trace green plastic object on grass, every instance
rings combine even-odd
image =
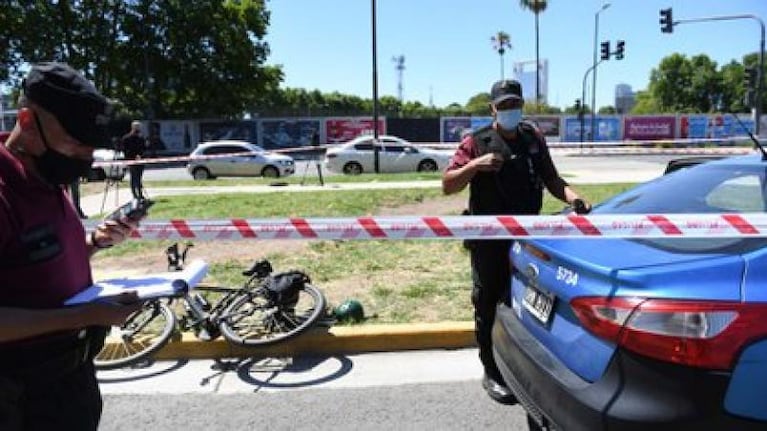
[[[348,322],[361,322],[364,318],[364,309],[362,305],[359,301],[352,299],[344,301],[334,309],[334,315],[339,321]]]

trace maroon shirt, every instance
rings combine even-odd
[[[51,187],[34,175],[26,171],[21,162],[12,155],[4,145],[0,145],[0,306],[27,308],[53,308],[62,306],[65,300],[92,284],[92,279],[84,228],[71,202],[61,187]]]

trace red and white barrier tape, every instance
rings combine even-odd
[[[729,138],[687,139],[648,141],[605,141],[575,142],[548,142],[547,144],[550,149],[558,151],[565,150],[573,151],[577,149],[582,152],[593,154],[615,153],[650,154],[658,153],[671,154],[748,154],[754,150],[750,147],[700,147],[704,144],[741,141],[750,142],[748,137],[733,137]],[[144,165],[207,160],[211,159],[244,156],[253,156],[252,152],[209,155],[150,158],[131,160],[98,161],[93,163],[93,167]],[[335,145],[323,145],[319,146],[287,148],[266,151],[268,153],[284,153],[307,152],[337,147]],[[413,144],[419,147],[424,147],[442,149],[455,149],[460,143],[423,143]],[[700,146],[696,148],[661,148],[651,147],[657,145],[689,145]]]
[[[227,240],[263,240],[286,239],[321,240],[385,240],[414,239],[498,239],[531,238],[705,238],[720,237],[767,237],[767,213],[735,213],[728,214],[607,215],[489,216],[439,216],[435,217],[413,216],[388,217],[316,218],[189,220],[144,220],[132,236],[136,239],[159,240],[181,240],[192,239],[200,241]],[[85,227],[92,230],[97,222],[88,222]]]

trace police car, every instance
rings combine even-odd
[[[538,427],[572,430],[618,429],[645,430],[728,430],[767,429],[767,251],[767,237],[745,236],[729,238],[577,239],[515,241],[509,254],[514,269],[508,302],[499,305],[493,332],[494,353],[504,379]],[[594,208],[592,214],[739,213],[764,213],[767,208],[767,153],[712,161],[676,171],[622,193]]]

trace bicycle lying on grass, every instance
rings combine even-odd
[[[241,287],[198,286],[177,297],[154,299],[145,303],[142,309],[134,313],[120,327],[112,327],[105,346],[94,359],[95,368],[102,370],[120,368],[138,363],[150,357],[164,346],[179,331],[192,331],[202,341],[211,341],[222,335],[229,342],[237,345],[254,348],[283,342],[305,332],[316,324],[325,313],[326,301],[321,291],[313,285],[307,275],[299,271],[290,271],[273,274],[273,269],[268,260],[259,260],[242,273],[246,280]],[[190,244],[179,254],[177,243],[166,250],[170,270],[182,270]],[[177,318],[175,310],[178,303],[182,303],[184,312]]]

